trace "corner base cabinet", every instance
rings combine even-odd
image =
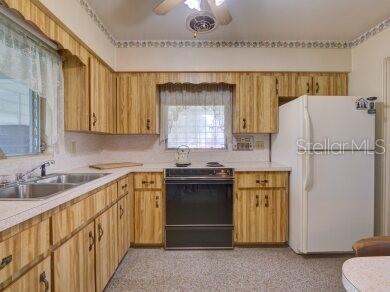
[[[235,244],[271,244],[286,243],[288,239],[288,172],[241,172],[236,174],[236,188],[234,209],[235,221]]]

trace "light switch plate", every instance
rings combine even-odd
[[[265,148],[265,144],[264,141],[260,140],[258,141],[256,141],[255,144],[255,149],[257,150],[261,150]]]

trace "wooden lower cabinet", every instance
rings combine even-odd
[[[143,190],[141,191],[135,191],[134,196],[134,218],[135,216],[134,228],[135,232],[134,237],[135,244],[146,245],[162,245],[163,241],[163,204],[162,191],[155,191]]]
[[[119,262],[127,252],[130,245],[131,218],[131,214],[130,210],[131,208],[130,199],[130,195],[126,195],[121,199],[119,200],[117,205],[118,219],[118,256]]]
[[[52,290],[51,275],[51,261],[49,256],[37,265],[35,266],[15,282],[5,289],[6,292],[33,292],[38,291],[47,292]],[[71,289],[67,291],[72,291]]]
[[[244,244],[267,243],[284,243],[287,241],[288,203],[288,193],[286,189],[246,189],[246,190],[237,190],[235,200],[235,242]]]
[[[94,222],[92,222],[53,252],[53,271],[54,287],[53,291],[57,292],[62,291],[66,292],[71,291],[90,292],[95,291],[95,250],[94,246],[95,238],[95,231]]]
[[[114,205],[95,219],[95,227],[96,243],[95,247],[96,251],[96,291],[102,291],[115,271],[118,265],[118,240],[117,217],[118,219],[117,205]]]

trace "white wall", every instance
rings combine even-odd
[[[390,57],[390,28],[371,38],[352,50],[352,71],[349,77],[349,93],[352,95],[377,96],[379,100],[376,127],[376,136],[378,140],[384,138],[384,126],[385,121],[383,117],[384,109],[389,110],[384,104],[383,82],[384,68],[384,62],[385,58]],[[384,222],[390,222],[390,198],[390,194],[386,194],[382,188],[383,183],[384,156],[377,155],[376,160],[376,185],[375,189],[376,201],[376,232],[390,234],[390,223],[385,226]]]
[[[76,35],[100,57],[104,61],[113,68],[115,68],[115,56],[116,48],[111,43],[105,34],[100,29],[79,3],[79,0],[39,0],[43,5],[61,21]]]
[[[118,48],[116,54],[117,71],[229,71],[338,71],[349,72],[351,69],[351,53],[349,49],[305,49],[261,48]]]

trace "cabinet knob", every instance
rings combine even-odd
[[[93,113],[92,117],[93,115],[93,126],[95,126],[97,122],[97,117],[95,113]]]
[[[43,284],[44,286],[44,290],[45,292],[49,291],[49,283],[47,279],[45,271],[40,274],[39,282]]]
[[[256,195],[256,207],[260,206],[259,205],[259,195]]]
[[[269,207],[269,197],[267,194],[265,197],[265,207]]]
[[[124,210],[122,206],[121,205],[119,206],[120,212],[120,218],[121,220],[124,214]]]
[[[103,229],[102,228],[100,222],[98,225],[98,240],[100,241],[104,233]]]
[[[307,88],[306,93],[309,94],[310,92],[310,85],[308,81],[307,84],[306,82]]]
[[[147,119],[146,127],[148,131],[149,129],[150,131],[150,121],[151,123],[150,119]]]
[[[121,187],[122,189],[123,190],[127,188],[129,186],[126,184]]]
[[[318,95],[320,88],[319,84],[317,81],[316,83],[316,92]]]
[[[155,205],[156,203],[156,208],[159,208],[159,196],[156,196],[156,200]]]
[[[95,237],[92,231],[90,231],[89,234],[90,243],[89,246],[89,251],[90,251],[92,250],[95,243]]]
[[[243,118],[243,129],[246,129],[246,125],[247,127],[246,122],[246,118]]]
[[[13,258],[13,257],[14,256],[10,255],[5,257],[1,260],[0,266],[0,270],[1,270],[6,267],[6,266],[12,262]]]

